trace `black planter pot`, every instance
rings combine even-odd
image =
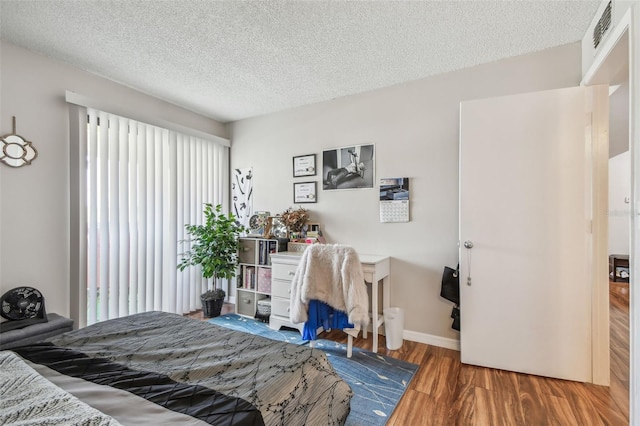
[[[211,318],[220,316],[223,304],[224,304],[224,299],[211,299],[207,300],[201,300],[202,303],[203,315],[205,317]]]

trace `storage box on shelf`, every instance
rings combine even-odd
[[[271,292],[271,265],[270,254],[275,253],[279,251],[279,245],[278,240],[262,238],[240,237],[239,264],[239,268],[237,277],[236,296],[236,313],[245,316],[254,317],[256,313],[258,302],[268,299],[270,300]]]

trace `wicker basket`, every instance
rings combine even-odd
[[[287,250],[290,252],[304,252],[304,250],[311,244],[299,242],[289,242],[287,245]]]
[[[257,307],[255,317],[257,319],[264,322],[269,322],[271,311],[271,299],[262,299],[257,302]]]

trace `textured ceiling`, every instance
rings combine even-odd
[[[577,41],[582,38],[601,1],[359,1],[355,2],[333,1],[93,1],[63,0],[18,1],[0,0],[1,37],[15,44],[51,57],[210,117],[226,122],[353,94]]]

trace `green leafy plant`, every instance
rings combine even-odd
[[[238,223],[233,213],[223,214],[221,205],[214,206],[206,202],[204,210],[205,223],[201,225],[185,225],[186,230],[190,237],[191,249],[181,254],[181,260],[177,267],[181,271],[190,266],[200,266],[203,278],[223,278],[230,279],[235,276],[238,260],[238,250],[239,246],[238,235],[245,231],[245,227]]]

